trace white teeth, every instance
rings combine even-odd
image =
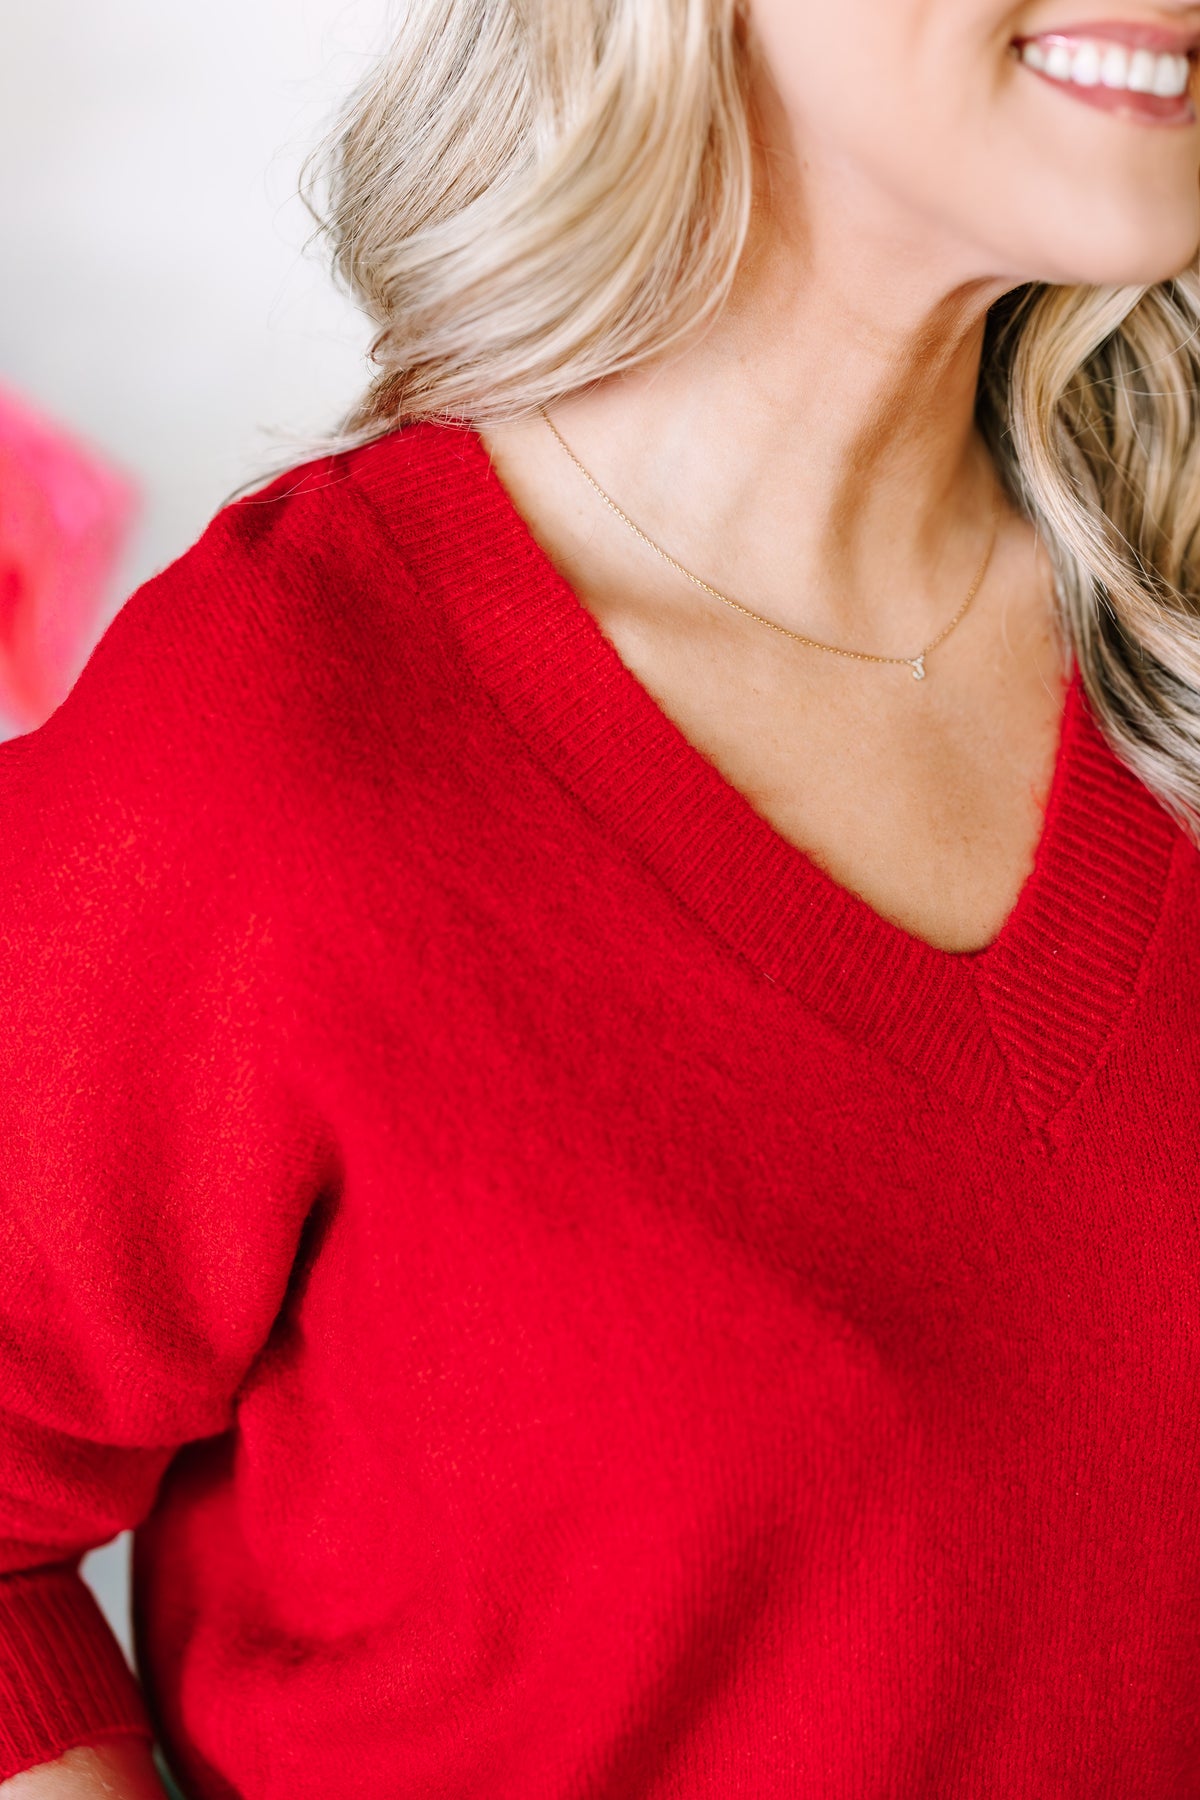
[[[1166,98],[1181,95],[1187,87],[1189,70],[1186,59],[1169,56],[1162,56],[1157,59],[1154,87],[1153,91],[1155,95]]]
[[[1028,66],[1062,82],[1087,87],[1101,85],[1109,89],[1151,94],[1161,98],[1179,98],[1187,91],[1191,77],[1191,61],[1184,55],[1159,54],[1143,49],[1128,51],[1123,45],[1086,39],[1074,44],[1059,40],[1044,42],[1030,39],[1021,46],[1021,60]]]
[[[1141,49],[1135,51],[1131,57],[1127,84],[1130,91],[1149,93],[1153,92],[1156,69],[1156,59],[1153,53],[1147,50]]]
[[[1101,59],[1101,52],[1097,44],[1088,42],[1083,44],[1076,52],[1072,62],[1070,79],[1074,84],[1089,87],[1097,85],[1100,79]]]
[[[1099,76],[1101,85],[1113,89],[1126,89],[1129,85],[1129,54],[1125,48],[1119,45],[1113,44],[1105,51],[1100,65]]]

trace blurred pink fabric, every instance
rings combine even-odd
[[[102,609],[136,508],[134,485],[58,425],[47,420],[11,391],[0,387],[0,709],[21,732],[45,721],[71,687],[99,633]]]

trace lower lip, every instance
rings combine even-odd
[[[1085,105],[1146,124],[1160,126],[1186,126],[1197,122],[1197,112],[1190,92],[1168,98],[1098,85],[1089,87],[1057,79],[1021,61],[1021,67],[1048,86]]]

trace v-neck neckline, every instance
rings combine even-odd
[[[1130,1001],[1161,904],[1180,828],[1102,738],[1075,669],[1067,691],[1053,776],[1033,865],[999,934],[984,950],[942,950],[885,918],[774,828],[685,735],[640,682],[535,539],[495,471],[482,440],[470,427],[427,423],[392,434],[361,458],[354,473],[387,524],[421,591],[437,601],[474,673],[522,740],[602,825],[729,949],[836,1029],[970,1107],[1012,1108],[1039,1131],[1085,1079]]]

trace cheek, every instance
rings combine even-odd
[[[947,199],[955,212],[955,193],[968,187],[962,150],[985,133],[992,67],[968,32],[965,43],[931,29],[928,6],[896,0],[825,0],[821,5],[794,0],[757,0],[753,13],[758,80],[770,87],[777,115],[808,179],[862,179],[926,216]]]
[[[874,102],[883,98],[892,60],[879,48],[879,0],[755,0],[751,10],[752,36],[760,79],[772,85],[794,127],[820,131],[850,108],[858,111],[865,97]]]

